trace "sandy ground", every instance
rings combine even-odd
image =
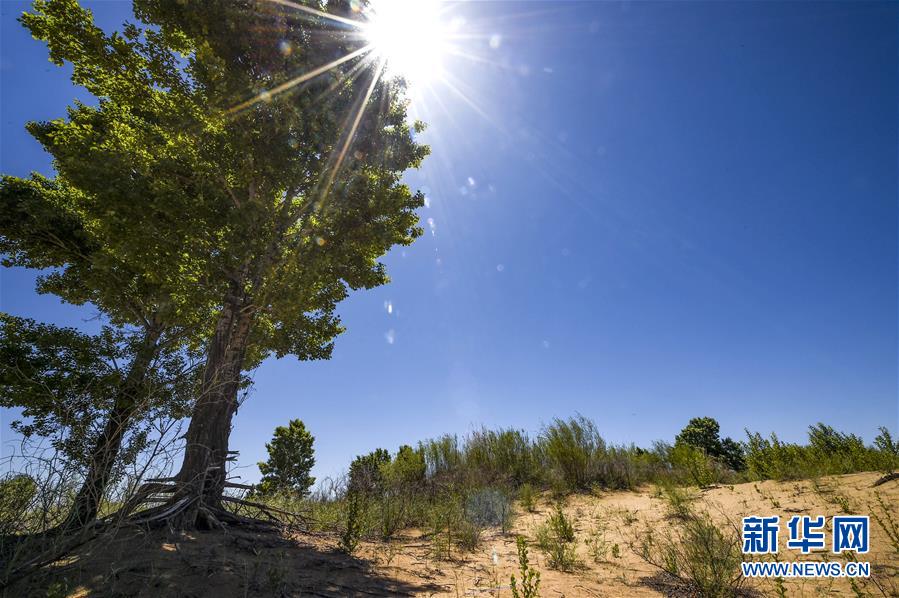
[[[340,553],[334,536],[301,534],[281,537],[271,533],[238,530],[178,535],[132,531],[91,543],[63,561],[55,563],[39,579],[6,587],[3,596],[211,596],[222,598],[249,596],[511,596],[508,580],[517,567],[515,534],[533,538],[536,528],[553,510],[549,500],[540,500],[535,512],[519,512],[509,533],[488,529],[477,552],[453,555],[451,560],[435,560],[429,537],[410,529],[390,543],[363,543],[354,557]],[[545,555],[532,545],[531,562],[541,573],[541,596],[690,596],[690,590],[641,560],[632,547],[647,525],[660,531],[670,524],[666,503],[650,488],[637,492],[614,492],[570,497],[563,508],[576,525],[578,555],[583,565],[569,574],[548,568]],[[795,514],[834,516],[846,512],[871,515],[876,507],[873,482],[880,476],[866,473],[798,482],[762,482],[719,487],[697,493],[695,505],[710,512],[719,522],[738,521],[745,515],[780,515],[783,521]],[[876,578],[856,584],[864,596],[899,595],[899,555],[879,526],[871,520],[871,552],[859,559],[872,562]],[[859,596],[847,580],[808,580],[785,582],[786,596]],[[876,489],[899,522],[899,481],[894,480]],[[607,547],[605,557],[596,563],[585,541],[600,528]],[[773,582],[747,583],[747,595],[778,595]],[[785,522],[781,534],[781,559],[789,562],[804,557],[785,549]],[[810,555],[804,558],[822,559],[821,555]]]

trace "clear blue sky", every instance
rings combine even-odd
[[[432,156],[407,181],[426,190],[431,204],[421,212],[427,234],[414,245],[387,255],[392,284],[352,296],[339,309],[347,328],[329,362],[268,361],[255,373],[256,389],[237,415],[232,443],[246,466],[259,460],[274,427],[299,416],[317,437],[318,476],[338,472],[356,454],[479,426],[514,426],[533,431],[550,418],[580,412],[594,419],[609,441],[645,443],[672,436],[693,416],[710,415],[721,421],[722,433],[742,438],[744,426],[801,441],[807,425],[821,420],[870,440],[882,424],[897,429],[897,70],[897,3],[746,2],[742,3],[578,3],[473,3],[452,9],[478,37],[466,43],[487,62],[456,59],[447,64],[460,95],[439,84],[416,105],[428,122]],[[45,49],[14,22],[25,4],[4,0],[2,10],[2,152],[0,172],[20,175],[49,169],[49,160],[22,128],[26,120],[59,118],[73,98],[84,96],[68,82],[68,71],[48,64]],[[91,313],[33,293],[33,272],[3,271],[0,308],[13,314],[92,329]],[[114,26],[130,14],[126,2],[93,3],[100,24]]]

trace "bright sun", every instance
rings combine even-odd
[[[372,2],[369,20],[364,29],[364,34],[372,45],[376,54],[385,60],[388,75],[405,77],[410,84],[426,84],[438,78],[442,68],[442,61],[447,49],[448,26],[441,18],[441,3],[437,0],[378,0]]]

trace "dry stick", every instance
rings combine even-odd
[[[297,513],[287,511],[259,503],[255,502],[228,496],[223,496],[223,500],[226,501],[235,503],[250,507],[253,507],[263,511],[269,511],[281,514],[290,517],[294,517],[302,521],[307,521],[306,517]]]
[[[225,482],[224,486],[228,488],[242,489],[245,490],[253,490],[255,487],[252,485],[230,482]]]

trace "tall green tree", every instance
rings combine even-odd
[[[136,24],[126,24],[120,33],[107,34],[94,25],[91,13],[72,0],[40,0],[21,20],[36,38],[46,41],[53,62],[73,64],[73,80],[98,98],[97,105],[73,104],[66,118],[30,125],[30,130],[52,156],[60,178],[83,194],[79,209],[110,255],[166,292],[176,310],[202,309],[213,296],[203,379],[186,437],[185,455],[172,501],[158,512],[178,512],[176,526],[217,525],[223,493],[229,434],[244,373],[269,355],[315,359],[328,358],[341,327],[334,308],[351,290],[377,286],[389,280],[378,258],[395,244],[409,244],[420,234],[415,211],[424,201],[399,181],[404,170],[418,165],[428,151],[413,138],[420,125],[408,125],[402,83],[381,78],[381,65],[364,51],[365,41],[350,27],[281,3],[222,0],[204,2],[134,1]],[[348,1],[302,2],[341,18],[355,17]]]

